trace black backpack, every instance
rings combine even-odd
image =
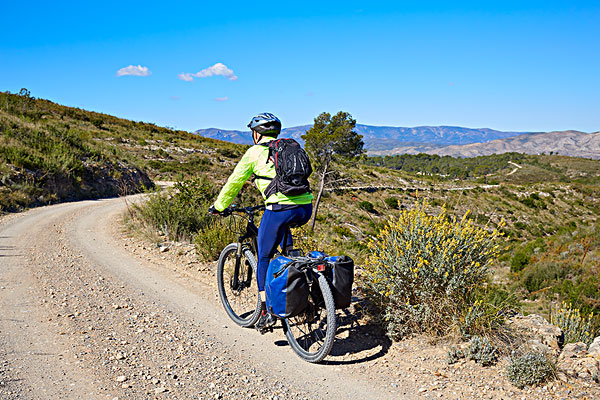
[[[288,195],[300,195],[310,191],[308,179],[312,172],[312,168],[307,154],[296,140],[289,138],[282,138],[260,145],[268,146],[270,152],[267,161],[274,162],[276,174],[275,178],[271,178],[260,176],[255,176],[260,179],[267,179],[272,181],[267,187],[265,191],[266,198],[278,192]]]

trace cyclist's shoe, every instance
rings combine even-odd
[[[276,323],[277,320],[275,316],[265,310],[263,310],[259,319],[254,326],[256,330],[263,334],[273,331],[273,327]]]
[[[287,251],[287,255],[290,257],[302,257],[303,255],[303,254],[302,250],[298,249],[288,249]]]

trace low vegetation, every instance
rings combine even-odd
[[[441,179],[455,179],[453,178],[465,179],[471,177],[480,177],[510,168],[508,161],[520,162],[527,156],[519,153],[510,153],[488,156],[483,156],[464,159],[447,156],[423,154],[412,155],[408,154],[389,156],[374,156],[363,159],[364,165],[381,166],[391,169],[412,173],[425,174],[438,177]]]
[[[498,359],[499,353],[498,349],[493,345],[490,342],[486,337],[474,336],[471,340],[468,347],[466,356],[470,359],[475,361],[480,364],[484,366],[488,366],[492,365],[496,363]]]
[[[545,353],[537,351],[532,351],[511,359],[506,369],[507,376],[511,382],[521,389],[530,386],[542,384],[556,377],[556,366],[551,357]]]
[[[128,217],[128,221],[131,226],[146,233],[149,237],[156,231],[162,241],[186,241],[195,244],[198,254],[203,260],[210,261],[216,260],[223,248],[234,240],[236,231],[235,221],[225,220],[208,214],[207,210],[212,203],[217,192],[215,185],[203,176],[198,178],[176,182],[171,190],[154,193],[150,194],[144,203],[131,205]],[[239,197],[239,201],[245,201],[248,196],[247,191],[243,191]],[[231,215],[231,219],[236,217]]]
[[[561,329],[564,335],[564,344],[582,342],[589,346],[592,343],[598,332],[598,330],[593,324],[593,313],[586,315],[582,315],[579,309],[574,309],[569,305],[563,302],[560,307],[557,307],[551,310],[550,317],[550,322]]]

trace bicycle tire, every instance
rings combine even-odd
[[[336,331],[336,319],[334,299],[328,281],[324,275],[318,274],[318,282],[322,297],[322,299],[315,300],[314,296],[309,296],[309,302],[306,311],[297,316],[283,320],[286,337],[290,345],[296,354],[302,359],[311,363],[317,363],[323,360],[329,353],[333,345]],[[324,317],[322,314],[323,310],[325,313]]]
[[[232,283],[235,267],[235,260],[238,249],[238,243],[231,243],[224,248],[219,257],[217,268],[217,282],[220,298],[224,308],[229,317],[238,325],[244,327],[250,327],[254,325],[260,316],[260,299],[256,279],[256,275],[257,263],[255,257],[251,251],[246,248],[242,253],[242,258],[240,261],[240,267],[238,279],[243,278],[237,288],[232,288]],[[251,268],[252,272],[248,274],[248,268]]]

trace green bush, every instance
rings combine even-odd
[[[151,195],[147,201],[134,207],[136,215],[145,223],[164,234],[168,240],[191,240],[195,233],[209,227],[210,218],[207,214],[207,210],[215,193],[215,187],[206,177],[178,182],[174,185],[174,193],[170,195],[166,193],[158,193]]]
[[[531,351],[519,357],[512,358],[506,369],[507,375],[511,382],[521,389],[525,387],[540,384],[548,381],[556,377],[556,366],[548,354],[537,351]]]
[[[524,223],[520,221],[518,221],[514,223],[514,226],[516,229],[525,230],[527,229],[527,224]]]
[[[531,255],[524,251],[517,251],[511,259],[511,272],[518,272],[522,270],[528,265],[530,261]]]
[[[225,228],[219,221],[214,219],[205,225],[204,229],[195,235],[194,242],[197,254],[206,261],[212,261],[217,260],[221,252],[226,245],[236,240],[236,234],[230,230]]]
[[[360,201],[358,205],[359,208],[370,213],[376,212],[375,211],[374,205],[371,202],[367,201]]]
[[[353,237],[352,233],[348,227],[341,226],[335,225],[332,229],[334,232],[340,236],[345,237]]]
[[[523,285],[530,293],[535,292],[548,287],[551,287],[566,276],[568,269],[562,268],[564,267],[555,262],[544,262],[528,266],[524,271],[521,280]]]
[[[542,238],[538,238],[533,241],[528,243],[517,250],[511,260],[511,272],[518,272],[524,269],[530,263],[532,255],[537,251],[545,251],[547,247],[543,239]]]
[[[387,206],[393,209],[398,209],[399,203],[397,198],[393,197],[386,197],[384,201]]]
[[[489,266],[499,253],[499,247],[496,243],[500,233],[496,230],[490,232],[474,225],[466,214],[460,221],[449,217],[444,209],[436,216],[426,214],[427,203],[423,203],[403,212],[399,217],[390,220],[377,236],[377,240],[370,240],[369,253],[364,268],[365,272],[362,284],[371,303],[376,307],[389,336],[396,338],[412,333],[425,331],[438,335],[445,335],[459,324],[464,323],[464,316],[476,301],[473,294],[485,285],[489,275]]]
[[[594,314],[592,313],[586,316],[581,314],[580,310],[572,308],[571,304],[567,304],[563,302],[560,307],[554,308],[551,309],[550,318],[551,323],[561,329],[564,335],[564,343],[573,343],[582,342],[590,345],[596,336],[597,331],[594,327]]]

